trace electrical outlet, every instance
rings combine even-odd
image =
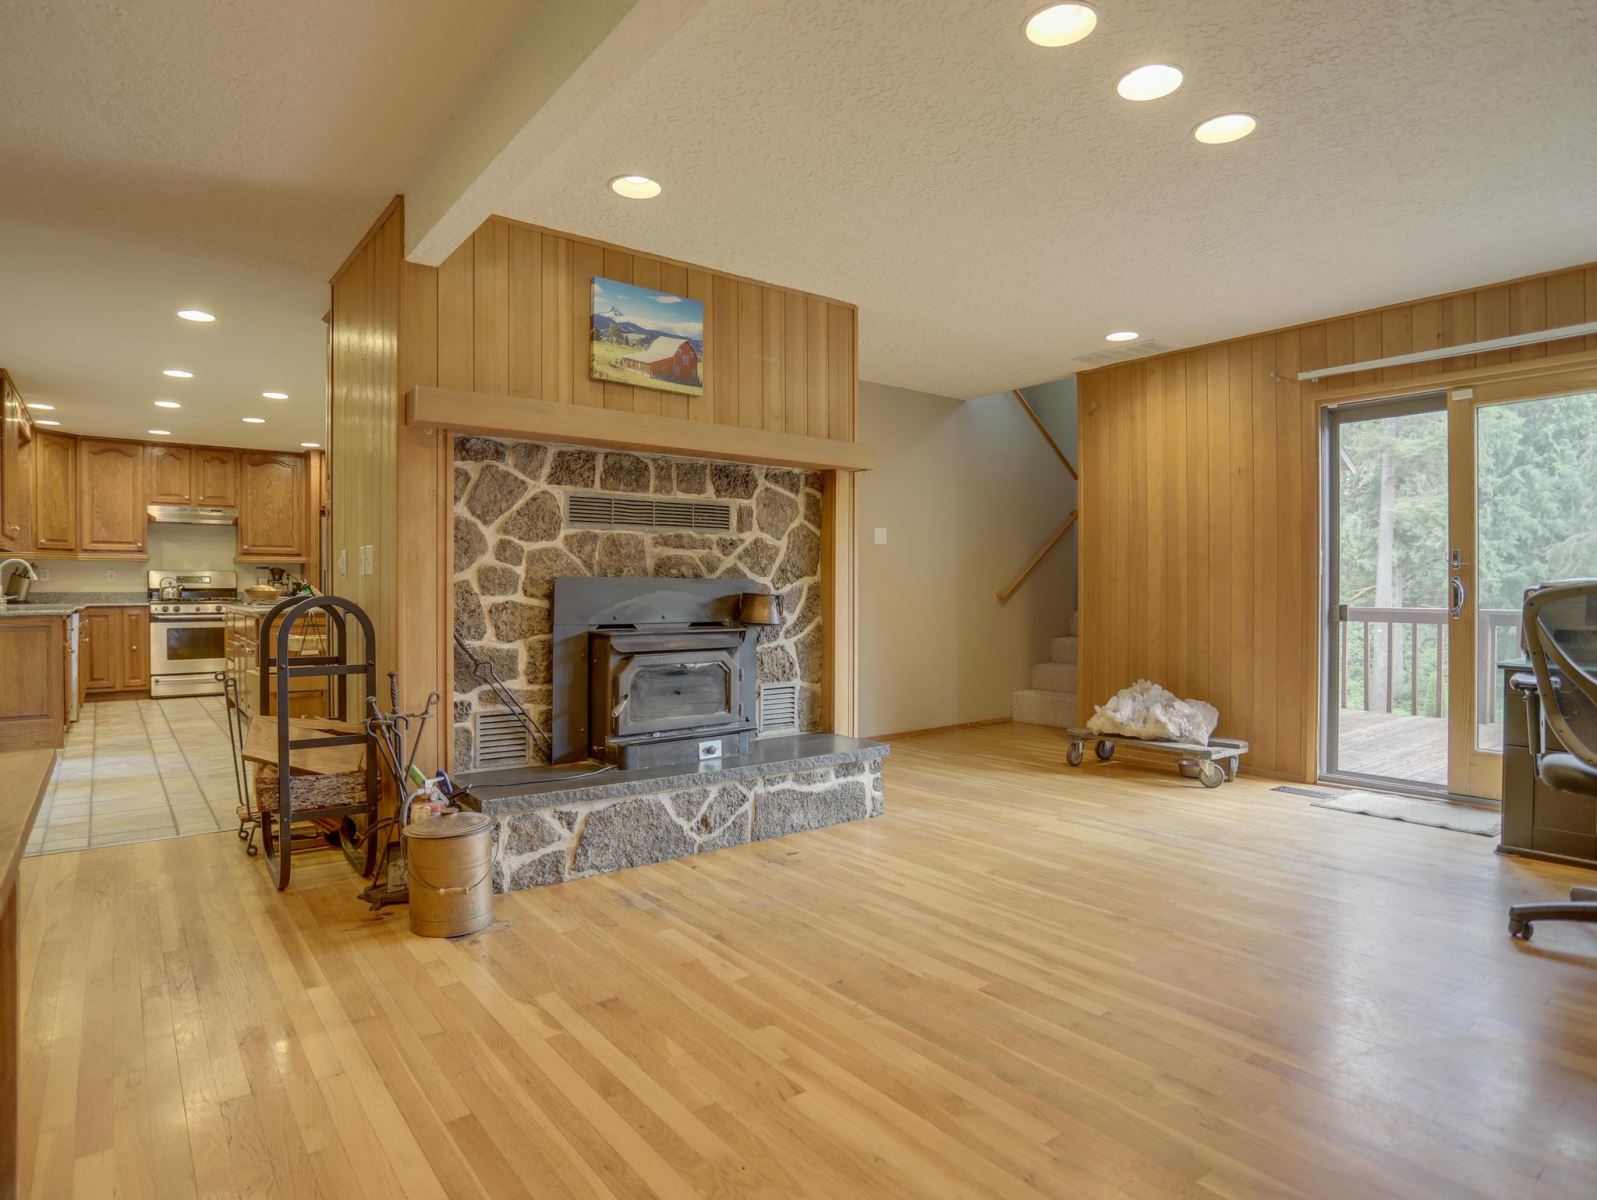
[[[50,570],[46,567],[40,567],[35,569],[39,581],[44,582],[50,580]]]
[[[339,550],[337,562],[337,573],[342,578],[348,576],[348,557],[347,548]]]
[[[885,545],[888,541],[888,530],[884,527],[874,527],[874,544],[879,545]]]
[[[107,569],[105,572],[105,578],[107,582],[115,582],[117,578],[117,571],[114,569]]]

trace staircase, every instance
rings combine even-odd
[[[1076,614],[1071,614],[1070,635],[1052,638],[1050,661],[1033,665],[1030,669],[1029,688],[1012,692],[1011,715],[1013,721],[1059,727],[1073,726],[1079,722],[1077,693],[1079,650],[1079,622]]]

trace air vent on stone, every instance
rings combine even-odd
[[[655,498],[594,492],[568,494],[566,519],[569,527],[594,529],[687,530],[706,532],[729,532],[732,528],[732,506],[728,501]]]
[[[1076,357],[1074,361],[1087,367],[1099,367],[1169,352],[1171,348],[1151,339],[1145,338],[1086,355]]]
[[[480,769],[499,767],[518,767],[528,762],[529,741],[527,731],[514,714],[508,711],[480,711],[475,714],[475,745],[474,766]]]
[[[765,683],[759,687],[757,722],[759,736],[783,733],[795,733],[799,729],[798,688],[797,683]]]

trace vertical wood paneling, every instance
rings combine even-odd
[[[487,222],[472,235],[473,291],[474,389],[500,395],[508,391],[510,307],[510,274],[509,227],[498,222]]]
[[[1549,327],[1546,318],[1547,285],[1543,278],[1517,282],[1510,288],[1510,333],[1532,332]],[[1547,350],[1544,344],[1514,348],[1510,353],[1510,361],[1527,361],[1546,357]]]
[[[857,397],[857,313],[850,305],[492,217],[435,272],[436,336],[432,349],[438,386],[604,407],[614,410],[853,440]],[[591,279],[597,275],[688,296],[704,305],[705,353],[701,368],[704,390],[700,397],[591,379]]]
[[[1249,738],[1253,748],[1244,767],[1305,779],[1315,771],[1318,709],[1319,504],[1318,497],[1319,397],[1358,386],[1409,392],[1436,374],[1511,361],[1510,352],[1467,356],[1301,385],[1298,371],[1597,319],[1597,268],[1585,267],[1538,278],[1405,304],[1086,373],[1078,380],[1081,468],[1082,714],[1141,675],[1219,706],[1222,733]],[[1545,356],[1579,351],[1587,339],[1571,339],[1543,349]]]
[[[438,369],[440,387],[474,390],[475,364],[474,309],[474,245],[469,239],[443,262],[438,271]]]
[[[508,230],[509,277],[508,282],[508,342],[507,393],[518,396],[541,397],[542,381],[542,253],[541,236],[538,231],[519,226],[510,226]]]

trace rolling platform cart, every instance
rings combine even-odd
[[[1095,754],[1100,761],[1108,761],[1113,758],[1117,746],[1124,745],[1173,759],[1182,776],[1196,779],[1206,788],[1217,788],[1224,782],[1235,780],[1241,756],[1249,750],[1249,744],[1244,740],[1212,738],[1207,745],[1172,741],[1150,740],[1117,735],[1096,734],[1084,728],[1070,728],[1065,731],[1070,739],[1067,760],[1072,767],[1082,765],[1087,742],[1095,742]]]

